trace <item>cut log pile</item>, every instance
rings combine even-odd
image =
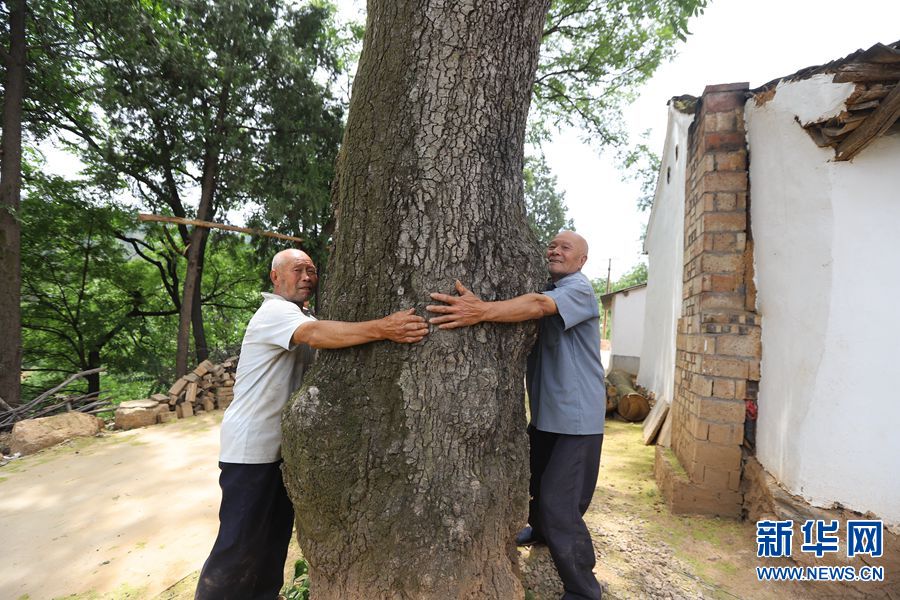
[[[624,419],[631,422],[639,422],[644,420],[650,412],[650,405],[646,395],[637,389],[631,375],[622,370],[614,369],[607,374],[606,390],[607,394],[607,415],[615,412]]]
[[[238,357],[233,356],[218,364],[205,359],[192,371],[179,379],[170,387],[167,393],[154,394],[149,399],[123,402],[116,411],[115,426],[119,429],[129,429],[189,417],[201,412],[227,408],[233,400],[233,389]]]

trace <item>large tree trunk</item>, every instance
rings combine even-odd
[[[195,355],[197,364],[208,358],[209,354],[208,346],[205,331],[202,308],[202,281],[205,259],[205,251],[210,233],[208,229],[203,229],[202,233],[197,270],[197,284],[194,289],[194,296],[192,305],[191,324],[194,342]]]
[[[534,339],[535,326],[487,324],[456,331],[435,331],[422,343],[410,347],[381,342],[342,351],[324,351],[285,414],[283,447],[286,484],[297,510],[298,539],[310,566],[315,600],[382,599],[512,599],[524,596],[514,570],[514,533],[526,519],[528,473],[523,398],[524,359]],[[333,197],[337,219],[335,246],[324,287],[324,318],[357,321],[415,305],[421,312],[431,291],[449,292],[458,277],[484,298],[506,298],[537,289],[545,276],[535,238],[526,223],[522,187],[524,131],[547,2],[489,0],[480,3],[370,0],[366,33]]]
[[[0,166],[0,270],[3,274],[0,280],[0,365],[0,397],[12,406],[20,404],[20,380],[22,351],[20,297],[21,293],[20,233],[19,216],[21,185],[21,146],[22,104],[24,92],[26,51],[25,32],[25,15],[26,9],[24,0],[11,0],[9,6],[9,25],[10,47],[3,49],[6,73],[4,88],[3,115]]]

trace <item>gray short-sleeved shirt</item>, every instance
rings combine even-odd
[[[531,424],[540,431],[576,435],[603,434],[606,402],[603,370],[600,353],[599,309],[593,289],[587,277],[579,271],[563,277],[556,282],[553,289],[543,292],[555,301],[559,313],[541,319],[539,338],[528,359],[526,378],[531,410]]]

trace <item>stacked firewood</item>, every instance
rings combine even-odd
[[[204,360],[191,372],[177,380],[170,388],[166,394],[156,394],[150,397],[161,404],[167,403],[178,419],[191,416],[200,411],[207,411],[226,408],[233,399],[233,389],[238,356],[232,356],[217,365],[208,360]]]

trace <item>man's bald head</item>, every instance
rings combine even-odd
[[[311,258],[304,252],[298,249],[287,249],[279,252],[273,257],[270,274],[270,278],[273,283],[274,293],[288,300],[302,305],[315,292],[318,281],[317,270]]]
[[[588,244],[584,237],[573,231],[565,230],[559,233],[550,243],[547,250],[548,270],[553,281],[580,270],[586,262],[588,253]]]

